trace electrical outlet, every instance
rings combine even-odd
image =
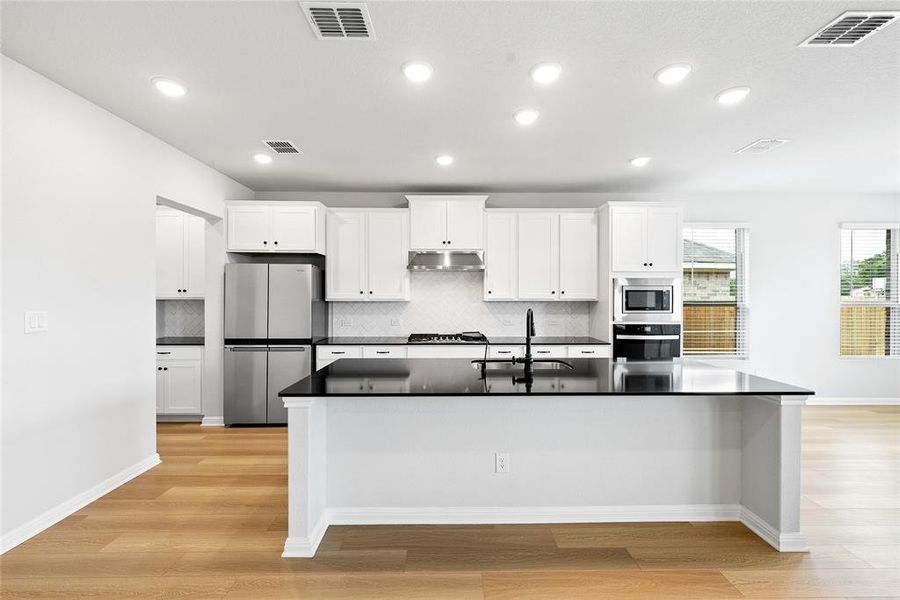
[[[495,473],[509,473],[509,453],[495,453]]]
[[[346,318],[342,318],[340,322],[341,327],[351,327],[353,323],[352,324],[352,319]]]
[[[505,326],[512,326],[515,324],[509,319],[503,319],[501,323]]]
[[[48,313],[45,311],[26,311],[24,317],[24,333],[28,334],[48,331]]]
[[[550,326],[558,326],[560,325],[560,321],[556,319],[552,319],[547,321],[547,325]]]
[[[395,326],[396,327],[401,325],[401,323],[400,319],[394,318],[392,318],[391,321],[391,326]]]

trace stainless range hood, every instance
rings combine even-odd
[[[483,251],[409,251],[408,269],[414,271],[484,271]]]

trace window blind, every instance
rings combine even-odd
[[[687,224],[684,228],[683,309],[683,351],[685,355],[727,356],[744,358],[748,356],[747,332],[748,314],[748,271],[747,266],[749,231],[746,227]]]
[[[900,287],[898,283],[898,266],[900,254],[900,228],[874,224],[843,226],[841,231],[840,286],[840,355],[845,356],[900,356]]]

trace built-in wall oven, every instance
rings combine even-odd
[[[681,280],[677,278],[618,278],[614,280],[613,298],[614,308],[613,312],[614,322],[621,323],[680,323],[682,319],[681,296]]]
[[[613,356],[615,360],[669,360],[681,357],[681,324],[613,324]]]

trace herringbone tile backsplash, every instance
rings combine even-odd
[[[157,337],[191,337],[204,335],[204,300],[157,300],[156,304],[157,312]]]
[[[537,334],[541,336],[572,335],[589,335],[589,302],[484,302],[483,297],[483,274],[460,272],[422,272],[411,274],[411,300],[407,302],[331,302],[333,323],[332,336],[405,336],[412,332],[431,333],[447,333],[477,330],[489,335],[524,335],[525,312],[529,308],[534,308]]]

